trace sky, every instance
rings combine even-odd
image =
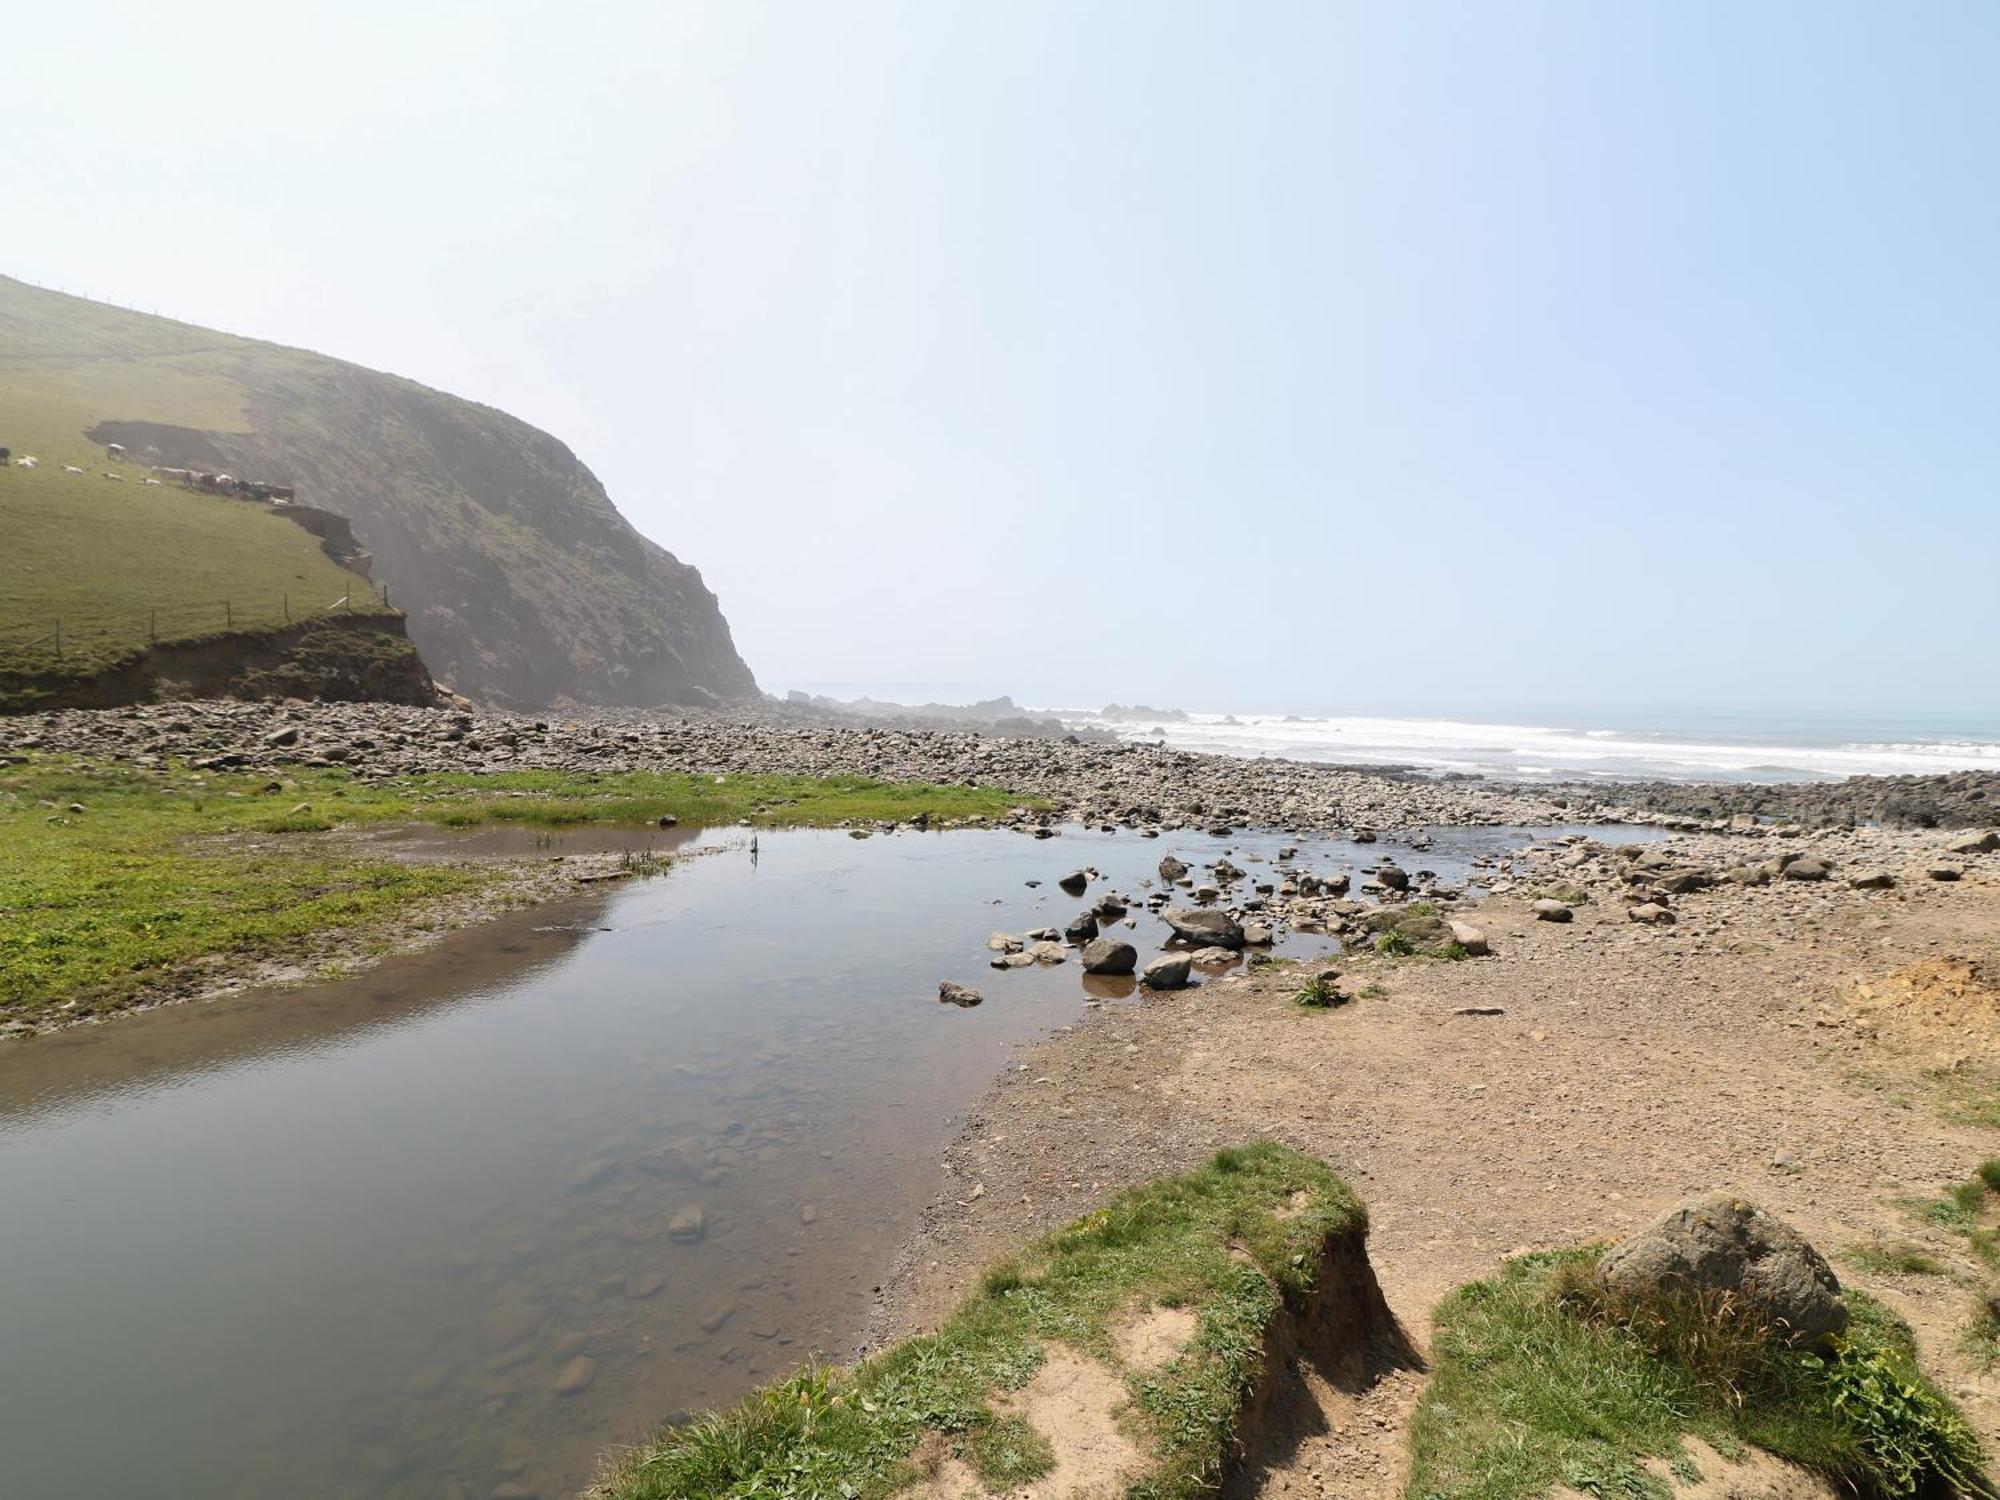
[[[1992,718],[2000,691],[2000,6],[1966,3],[1389,4],[959,3],[255,3],[74,0],[10,14],[0,114],[0,272],[203,324],[320,350],[499,406],[565,439],[640,529],[704,572],[761,684],[1080,706],[1115,700],[1236,711],[1516,714],[1535,710]]]

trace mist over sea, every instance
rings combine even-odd
[[[1643,725],[1613,719],[1493,723],[1439,718],[1190,713],[1184,718],[1136,719],[1054,709],[1067,723],[1110,731],[1122,737],[1217,754],[1350,764],[1414,766],[1441,774],[1453,772],[1524,781],[1639,780],[1762,782],[1829,780],[1855,775],[1936,774],[1964,770],[2000,771],[2000,723],[1971,726],[1931,725],[1915,721],[1752,720],[1747,718],[1680,718]]]

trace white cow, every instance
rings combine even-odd
[[[158,479],[149,476],[144,478],[142,482],[145,486],[160,487],[162,482]]]
[[[103,478],[115,482],[123,482],[123,476],[107,471],[101,471]]]
[[[81,475],[85,473],[84,469],[78,466],[72,465],[64,465],[63,470],[64,474]]]
[[[35,469],[38,465],[38,460],[33,456],[27,456],[17,461],[17,467],[30,470]]]

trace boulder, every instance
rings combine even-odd
[[[1824,881],[1829,878],[1833,868],[1828,861],[1814,856],[1803,856],[1786,862],[1781,872],[1784,879],[1799,881]]]
[[[1081,870],[1075,870],[1062,877],[1058,882],[1059,888],[1072,895],[1079,895],[1085,890],[1089,881],[1088,872]]]
[[[987,949],[1001,954],[1020,952],[1024,945],[1023,939],[1014,935],[996,931],[988,936]]]
[[[1164,990],[1184,988],[1188,984],[1192,961],[1186,954],[1163,956],[1148,963],[1141,976],[1141,981],[1147,988]]]
[[[1233,963],[1240,957],[1237,951],[1221,947],[1212,946],[1194,950],[1187,955],[1192,964],[1203,967],[1228,965]]]
[[[1401,892],[1409,890],[1410,878],[1406,872],[1392,862],[1384,862],[1375,873],[1375,879],[1384,889]]]
[[[1086,973],[1105,975],[1131,975],[1136,968],[1137,952],[1133,945],[1113,938],[1097,937],[1085,944],[1081,954],[1081,961]]]
[[[1157,869],[1161,879],[1170,884],[1177,883],[1188,875],[1189,868],[1184,862],[1171,854],[1162,858]]]
[[[1126,901],[1120,896],[1114,893],[1107,893],[1101,896],[1093,908],[1093,912],[1100,922],[1108,922],[1117,920],[1125,916],[1128,909]]]
[[[1274,941],[1274,931],[1267,925],[1256,923],[1250,923],[1242,927],[1245,945],[1260,947],[1270,946]]]
[[[939,999],[941,1003],[946,1003],[968,1008],[981,1004],[984,996],[975,989],[950,981],[942,981],[939,986]]]
[[[1947,846],[1947,852],[1954,855],[1969,856],[2000,851],[2000,831],[1989,830],[1956,839]]]
[[[1534,916],[1538,920],[1559,923],[1568,923],[1574,918],[1572,908],[1560,901],[1545,898],[1534,901],[1532,908]]]
[[[1178,938],[1195,946],[1217,946],[1232,949],[1244,947],[1245,939],[1241,926],[1226,912],[1215,909],[1198,909],[1169,906],[1163,911],[1163,917]]]
[[[1073,919],[1064,930],[1065,940],[1073,944],[1080,945],[1097,936],[1099,931],[1098,921],[1092,913],[1086,912]]]
[[[1451,938],[1468,956],[1486,956],[1490,951],[1489,941],[1482,929],[1464,921],[1449,921],[1448,926]]]
[[[1849,877],[1848,884],[1851,888],[1863,890],[1892,888],[1896,884],[1894,875],[1885,869],[1875,868],[1857,872]]]
[[[1067,949],[1058,941],[1042,940],[1030,944],[1025,951],[1026,956],[1041,964],[1056,965],[1066,962],[1068,955]]]
[[[1664,906],[1650,902],[1633,906],[1628,911],[1628,918],[1632,921],[1650,925],[1673,925],[1676,919],[1672,911]]]
[[[1598,1262],[1598,1276],[1613,1297],[1636,1302],[1728,1296],[1772,1321],[1780,1338],[1795,1344],[1813,1344],[1845,1328],[1849,1313],[1838,1281],[1825,1259],[1796,1231],[1745,1200],[1721,1194],[1683,1206],[1633,1238],[1613,1248]]]
[[[1939,862],[1926,867],[1925,874],[1930,880],[1942,882],[1955,882],[1962,878],[1963,872],[1961,868],[1955,865]]]

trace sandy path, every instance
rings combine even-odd
[[[1898,1200],[1933,1195],[2000,1150],[2000,1132],[1949,1122],[1943,1098],[1994,1068],[2000,996],[1878,1013],[1856,1007],[1852,983],[1945,955],[2000,956],[2000,884],[1990,872],[1954,885],[1923,885],[1872,898],[1833,888],[1722,889],[1681,900],[1679,928],[1641,928],[1608,903],[1585,907],[1567,927],[1534,921],[1520,905],[1494,900],[1479,911],[1497,956],[1463,963],[1353,961],[1349,975],[1378,978],[1389,994],[1322,1014],[1289,1003],[1297,979],[1274,973],[1119,1006],[1027,1053],[978,1110],[946,1161],[946,1187],[884,1294],[878,1332],[884,1338],[926,1326],[966,1288],[978,1266],[1034,1230],[1071,1218],[1111,1188],[1185,1166],[1221,1143],[1265,1133],[1326,1158],[1351,1180],[1372,1208],[1371,1254],[1391,1304],[1421,1347],[1436,1299],[1515,1250],[1625,1234],[1690,1195],[1736,1189],[1790,1220],[1833,1258],[1844,1279],[1878,1293],[1915,1325],[1929,1366],[1960,1396],[1986,1441],[2000,1447],[2000,1377],[1975,1369],[1958,1347],[1980,1268],[1960,1240],[1920,1224]],[[1390,1495],[1401,1485],[1404,1425],[1423,1381],[1416,1371],[1392,1371],[1365,1397],[1326,1399],[1322,1430],[1272,1461],[1255,1494]],[[1867,1276],[1841,1260],[1843,1249],[1878,1234],[1918,1242],[1952,1269],[1949,1277]],[[1502,1008],[1500,1016],[1458,1015],[1471,1006]]]

